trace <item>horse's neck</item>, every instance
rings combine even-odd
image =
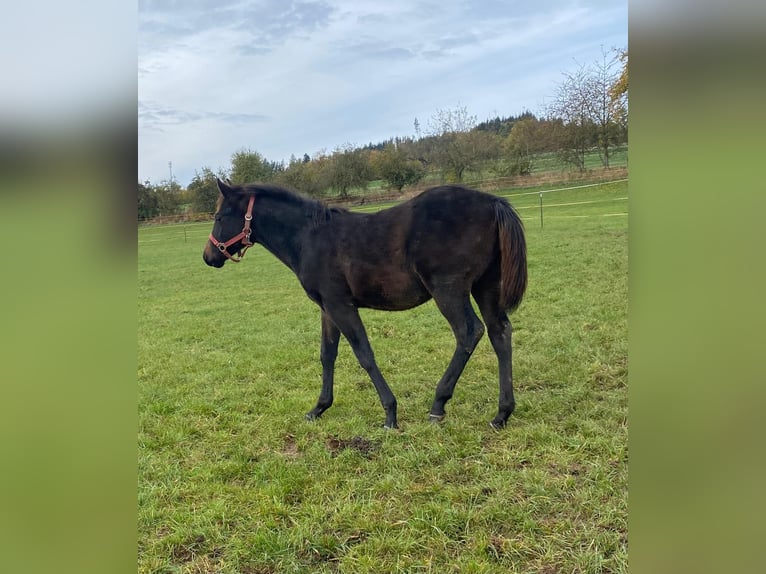
[[[256,219],[255,223],[259,242],[268,250],[296,273],[300,262],[301,248],[301,243],[306,230],[312,223],[308,214],[308,206],[295,202],[284,202],[277,199],[267,199],[267,204],[260,210],[256,207]]]

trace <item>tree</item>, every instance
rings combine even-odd
[[[591,118],[592,104],[590,100],[592,94],[590,70],[581,64],[574,72],[564,72],[564,79],[558,87],[553,104],[549,107],[549,111],[553,116],[563,119],[564,128],[561,133],[561,139],[559,153],[564,161],[571,164],[580,170],[584,170],[586,153],[595,144],[594,133],[594,125]]]
[[[513,175],[527,175],[531,173],[536,159],[540,153],[557,151],[563,139],[563,122],[559,119],[554,120],[539,118],[528,112],[526,112],[520,116],[512,119],[511,128],[508,134],[502,141],[500,158],[493,167],[493,171],[502,176]],[[488,125],[485,131],[495,130]],[[501,132],[506,131],[501,126]],[[507,120],[501,120],[503,124]]]
[[[525,111],[517,116],[510,116],[506,118],[495,117],[484,121],[478,124],[475,129],[494,133],[504,138],[506,138],[510,133],[515,124],[523,120],[536,119],[536,117],[530,111]]]
[[[622,115],[621,103],[623,98],[613,98],[613,87],[618,81],[618,73],[614,70],[620,55],[615,57],[613,52],[611,57],[602,50],[602,60],[595,63],[592,69],[590,81],[590,87],[591,93],[589,99],[591,107],[591,117],[597,128],[597,142],[603,166],[608,168],[613,146],[619,141],[619,126],[617,118]],[[627,66],[624,70],[626,75],[625,79],[627,83]]]
[[[340,197],[347,197],[349,188],[357,187],[365,188],[370,180],[372,173],[367,157],[362,150],[354,149],[349,143],[344,146],[337,148],[333,154],[329,172],[329,182],[331,187],[339,193]]]
[[[231,173],[230,178],[233,184],[240,184],[270,181],[273,177],[275,169],[275,164],[267,161],[259,152],[243,148],[235,152],[231,158]]]
[[[283,171],[275,175],[275,181],[279,183],[313,196],[319,196],[330,186],[329,179],[329,158],[321,152],[317,153],[314,160],[308,159],[308,154],[304,154],[303,158],[291,161]]]
[[[529,119],[526,119],[515,122],[510,132],[504,142],[503,149],[507,158],[509,159],[508,171],[509,175],[530,175],[532,167],[532,154],[537,151],[534,138],[534,131],[536,120]]]
[[[470,169],[478,169],[483,162],[497,155],[499,150],[498,139],[492,134],[474,129],[477,123],[476,118],[468,113],[466,106],[458,106],[453,109],[438,109],[429,121],[429,137],[422,139],[421,144],[427,145],[427,161],[432,161],[441,168],[446,179],[452,181],[461,182],[466,171]]]
[[[602,60],[590,66],[581,65],[573,72],[565,72],[563,81],[558,87],[553,103],[549,108],[549,114],[553,117],[562,118],[564,125],[561,155],[565,160],[582,170],[585,166],[585,156],[587,151],[594,146],[598,148],[603,165],[608,168],[613,146],[625,139],[627,124],[621,130],[620,119],[626,116],[626,111],[622,106],[623,99],[613,97],[613,86],[620,81],[614,67],[619,57],[608,57],[607,53],[602,51]],[[625,66],[626,82],[628,72]],[[623,64],[627,65],[627,55]]]
[[[628,50],[623,50],[618,52],[618,58],[622,64],[622,69],[616,80],[610,88],[610,95],[613,101],[627,95],[629,86],[628,75]]]
[[[428,122],[429,135],[439,136],[456,133],[465,133],[474,128],[477,124],[477,119],[475,115],[470,115],[465,105],[459,105],[454,108],[437,109]]]
[[[149,181],[145,181],[142,185],[139,181],[138,186],[138,194],[137,215],[139,220],[149,219],[158,215],[159,213],[159,200]]]
[[[187,189],[191,195],[192,207],[193,212],[198,213],[213,213],[216,208],[216,204],[219,196],[219,192],[216,180],[219,177],[224,178],[224,174],[215,175],[209,167],[202,167],[202,173],[196,172]]]
[[[425,170],[420,162],[408,158],[402,146],[393,144],[393,143],[386,146],[382,152],[375,152],[380,154],[377,160],[379,176],[388,183],[390,187],[394,188],[400,192],[405,185],[411,185],[421,180],[425,174]]]
[[[564,139],[564,121],[560,118],[541,118],[534,125],[531,131],[532,147],[536,152],[555,152],[559,150]]]
[[[176,182],[168,183],[167,181],[161,184],[154,185],[147,181],[142,184],[138,182],[138,199],[137,214],[139,219],[146,219],[158,216],[175,214],[180,211],[181,203],[181,190],[180,185]]]
[[[628,77],[628,50],[618,51],[617,59],[622,63],[622,69],[619,75],[609,89],[609,94],[611,105],[613,109],[613,116],[618,127],[618,141],[627,141],[628,121],[628,90],[629,86]]]

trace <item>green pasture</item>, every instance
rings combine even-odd
[[[497,362],[487,338],[482,339],[458,384],[442,425],[427,422],[434,389],[455,348],[451,330],[432,302],[407,312],[361,311],[378,362],[398,400],[400,431],[383,430],[384,414],[372,385],[343,340],[336,365],[335,405],[317,422],[306,422],[303,415],[314,406],[320,389],[319,310],[304,294],[293,274],[260,246],[252,247],[242,263],[217,269],[206,267],[201,257],[210,223],[140,228],[138,236],[138,386],[139,390],[138,483],[138,572],[143,573],[386,573],[449,572],[590,573],[627,572],[627,182],[543,193],[544,227],[540,221],[540,189],[504,191],[527,225],[529,287],[524,300],[512,317],[517,408],[503,432],[488,426],[497,409]]]
[[[557,152],[546,152],[533,155],[531,159],[532,163],[532,173],[534,174],[552,171],[561,171],[573,168],[565,163]],[[610,151],[611,156],[609,160],[610,167],[623,167],[628,165],[628,148],[625,144],[624,146],[613,147]],[[584,158],[585,162],[584,169],[594,169],[604,167],[598,149],[591,149],[586,152]]]

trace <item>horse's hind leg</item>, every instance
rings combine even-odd
[[[505,311],[499,304],[499,290],[494,284],[491,288],[478,286],[474,289],[473,294],[476,300],[487,327],[489,338],[498,360],[499,372],[499,406],[497,416],[489,423],[495,428],[503,428],[515,407],[512,370],[512,326]]]
[[[322,366],[322,387],[317,404],[306,416],[306,420],[313,420],[320,417],[324,411],[332,405],[333,401],[334,368],[337,355],[340,335],[340,331],[327,314],[323,310],[322,315],[322,328],[321,337],[320,358]]]
[[[461,294],[450,293],[448,288],[442,293],[432,291],[433,298],[441,312],[451,325],[456,341],[456,347],[447,369],[436,387],[435,398],[429,415],[433,423],[439,421],[445,417],[445,404],[452,397],[456,384],[476,346],[484,333],[484,326],[472,309],[468,293]]]

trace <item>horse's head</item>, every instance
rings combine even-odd
[[[255,195],[251,194],[241,193],[239,189],[226,184],[218,179],[217,184],[221,194],[218,201],[213,228],[203,253],[203,258],[206,264],[219,268],[223,266],[227,259],[237,262],[241,260],[245,252],[253,243],[250,238],[251,232],[252,215]],[[232,254],[238,253],[238,258]]]

